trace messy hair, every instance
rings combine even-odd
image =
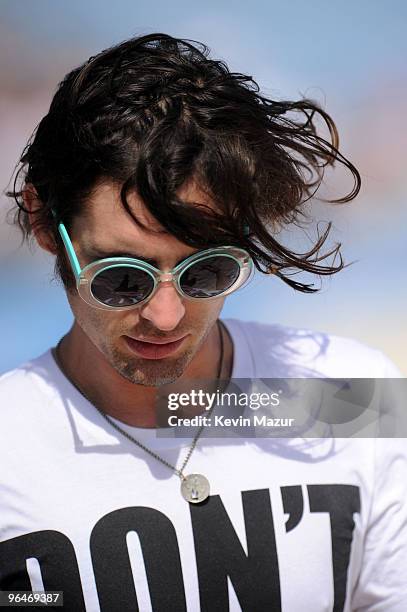
[[[338,133],[334,121],[317,103],[305,98],[295,101],[276,101],[261,94],[259,86],[251,76],[230,71],[224,61],[210,58],[207,46],[196,41],[157,33],[130,39],[101,52],[67,74],[58,87],[47,114],[38,125],[24,150],[17,168],[12,189],[6,194],[14,199],[13,220],[28,242],[33,230],[22,196],[27,185],[33,185],[40,204],[35,213],[34,225],[52,235],[57,248],[56,271],[68,290],[75,284],[57,228],[61,220],[68,229],[101,179],[107,178],[119,184],[121,204],[138,225],[149,231],[130,208],[126,197],[132,191],[138,194],[149,211],[167,231],[190,247],[201,248],[229,244],[246,248],[259,272],[275,274],[294,289],[304,292],[316,292],[315,286],[292,278],[300,271],[320,276],[334,274],[344,267],[339,244],[324,250],[331,227],[329,223],[307,252],[297,253],[276,238],[288,224],[300,225],[307,218],[305,204],[313,198],[323,179],[325,167],[340,163],[347,167],[353,178],[353,188],[345,196],[326,202],[341,203],[353,200],[360,188],[360,176],[356,168],[338,150]],[[216,205],[212,207],[183,201],[176,194],[191,177]],[[318,118],[329,134],[326,140],[317,130]]]

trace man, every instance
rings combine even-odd
[[[4,375],[0,380],[1,432],[0,586],[5,591],[62,591],[65,610],[243,611],[405,611],[407,605],[406,482],[407,453],[401,440],[238,436],[206,437],[201,426],[189,437],[156,435],[171,429],[156,408],[157,390],[193,379],[218,383],[232,379],[373,378],[398,377],[397,369],[380,353],[351,340],[281,326],[218,319],[225,299],[249,279],[254,269],[275,274],[298,291],[311,292],[313,287],[292,278],[293,271],[332,275],[344,266],[322,263],[339,249],[321,254],[326,232],[308,253],[300,255],[277,241],[279,229],[300,219],[306,203],[320,183],[324,164],[345,163],[355,178],[355,190],[338,202],[352,199],[360,188],[358,171],[337,150],[338,138],[332,118],[310,101],[275,102],[261,96],[251,77],[230,72],[224,63],[209,58],[206,48],[162,34],[150,34],[104,51],[65,77],[22,159],[23,184],[12,193],[19,206],[15,219],[24,233],[53,255],[75,319],[72,328],[52,350]],[[314,118],[320,114],[332,134],[330,142],[318,135]],[[199,406],[189,414],[201,416],[208,411]]]

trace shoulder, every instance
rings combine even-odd
[[[47,396],[50,390],[53,386],[53,378],[52,355],[49,349],[41,355],[23,363],[17,367],[5,373],[0,376],[0,412],[2,418],[21,419],[25,418],[28,411],[32,411],[35,405],[42,406],[47,402]]]
[[[283,325],[233,319],[224,320],[233,336],[239,340],[239,346],[244,341],[251,352],[258,377],[274,376],[279,377],[340,377],[373,378],[401,377],[399,370],[381,351],[352,338],[344,337],[304,328],[296,328]]]
[[[13,386],[18,382],[26,381],[38,375],[46,369],[48,368],[50,360],[52,360],[51,350],[49,349],[40,355],[29,360],[25,361],[16,367],[0,375],[0,388]]]

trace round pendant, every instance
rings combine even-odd
[[[182,481],[181,488],[181,493],[185,500],[191,503],[199,503],[203,501],[208,498],[210,490],[210,486],[208,481],[206,477],[200,474],[190,474]]]

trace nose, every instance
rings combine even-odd
[[[148,319],[155,327],[164,331],[170,331],[178,326],[185,313],[185,307],[182,298],[171,281],[161,282],[157,290],[153,296],[145,305],[141,307],[140,314],[143,318]]]

